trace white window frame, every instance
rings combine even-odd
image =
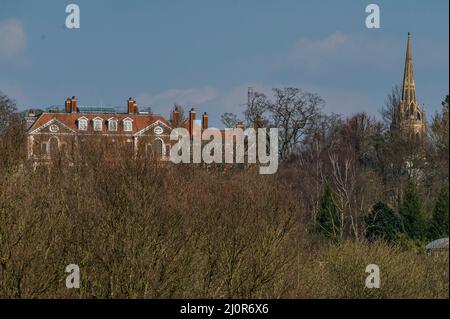
[[[81,131],[87,131],[88,129],[88,119],[84,117],[78,119],[78,129]],[[82,123],[84,123],[84,129],[82,124]]]
[[[111,118],[109,119],[108,120],[108,130],[111,131],[117,131],[118,129],[118,121],[116,119],[112,118]],[[114,123],[114,128],[113,126]]]
[[[124,131],[129,132],[133,131],[133,120],[129,118],[127,118],[123,120],[123,125]],[[129,125],[129,127],[126,126]]]
[[[94,131],[102,131],[103,127],[103,119],[102,119],[98,117],[97,117],[93,119],[93,127]],[[99,126],[99,127],[97,126],[98,124]]]

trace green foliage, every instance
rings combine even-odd
[[[403,231],[403,228],[400,216],[391,208],[386,204],[382,202],[379,202],[374,205],[370,214],[365,218],[366,230],[366,238],[372,241],[376,239],[382,239],[389,243],[392,243],[397,241],[401,232]]]
[[[426,231],[426,222],[425,217],[422,210],[421,199],[417,193],[416,188],[412,180],[409,180],[406,186],[405,193],[404,191],[403,201],[401,206],[399,212],[401,216],[404,227],[405,233],[409,239],[417,240],[421,240],[425,239]]]
[[[331,187],[326,183],[323,195],[321,201],[319,210],[317,216],[316,224],[316,228],[317,232],[323,236],[328,239],[337,240],[342,237],[342,220],[339,212],[336,205]]]
[[[448,236],[449,232],[449,192],[448,187],[441,188],[441,190],[436,201],[435,207],[434,207],[432,219],[430,223],[428,236],[429,235],[429,240],[433,240]]]
[[[405,251],[409,251],[418,253],[422,251],[423,250],[424,244],[423,240],[413,239],[409,238],[405,233],[400,233],[398,236],[396,244],[397,245],[403,250]]]

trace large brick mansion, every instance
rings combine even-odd
[[[187,118],[183,120],[181,110],[175,106],[169,120],[160,115],[155,115],[144,112],[139,112],[137,102],[130,97],[127,102],[127,112],[120,113],[112,108],[78,106],[78,99],[74,96],[65,100],[65,112],[46,112],[36,117],[28,131],[28,159],[40,162],[50,160],[54,154],[73,154],[74,147],[79,148],[82,143],[92,137],[99,138],[110,145],[123,146],[126,151],[135,156],[139,154],[150,157],[156,156],[164,161],[168,158],[171,146],[170,133],[173,128],[184,126],[191,134],[195,125],[200,125],[202,129],[208,129],[208,116],[206,112],[201,116],[201,121],[197,121],[195,108],[190,110]]]

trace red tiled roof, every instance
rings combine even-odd
[[[156,121],[160,121],[171,128],[174,126],[161,115],[151,115],[143,114],[137,115],[122,113],[87,114],[83,113],[42,113],[29,129],[28,132],[32,132],[52,120],[55,119],[76,132],[81,134],[85,133],[106,134],[122,134],[133,135],[152,124]],[[102,131],[93,131],[93,119],[98,117],[103,119]],[[89,122],[87,131],[80,131],[78,128],[78,120],[81,118],[86,118]],[[112,118],[117,119],[118,123],[117,131],[109,131],[107,121]],[[132,131],[123,131],[123,120],[128,118],[132,119]],[[194,125],[201,130],[194,130],[194,132],[202,132],[205,130],[201,128],[201,124],[196,121],[195,120]],[[182,122],[182,127],[189,129],[189,120],[187,119]],[[225,137],[225,130],[218,130],[223,140]]]
[[[102,131],[95,131],[96,134],[129,134],[131,135],[136,133],[147,127],[158,120],[170,127],[172,127],[171,123],[166,120],[163,116],[157,115],[137,115],[120,113],[114,114],[95,114],[73,113],[43,113],[34,123],[28,131],[31,132],[52,120],[55,119],[76,132],[83,133],[92,132],[93,125],[92,120],[98,117],[103,119]],[[89,120],[88,131],[78,131],[78,119],[85,117]],[[117,119],[119,124],[116,132],[108,130],[107,120],[112,118]],[[132,131],[124,131],[121,122],[127,118],[132,119]]]

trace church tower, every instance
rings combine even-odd
[[[408,33],[407,47],[404,74],[402,95],[399,106],[394,111],[391,127],[391,131],[394,133],[399,133],[405,137],[414,137],[421,138],[425,136],[426,132],[426,119],[424,106],[421,108],[417,100],[416,96],[414,78],[414,69],[412,60],[411,39],[411,34]]]

